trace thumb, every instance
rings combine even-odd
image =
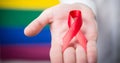
[[[50,9],[47,9],[41,13],[41,15],[31,22],[24,30],[24,34],[27,36],[32,36],[36,35],[42,30],[44,26],[48,24],[51,17],[52,17],[51,14],[52,13]]]

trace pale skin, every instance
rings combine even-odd
[[[24,32],[26,36],[32,36],[36,35],[42,30],[45,25],[50,24],[51,38],[52,36],[51,42],[50,57],[51,63],[97,63],[97,49],[96,45],[97,35],[97,26],[94,13],[93,14],[92,10],[88,7],[79,3],[74,3],[76,4],[59,4],[53,7],[49,8],[42,12],[42,14],[33,21],[25,28]],[[78,42],[76,38],[73,39],[70,43],[67,49],[62,53],[62,49],[63,41],[62,42],[63,37],[65,34],[69,29],[67,22],[68,22],[68,15],[71,10],[80,10],[82,13],[83,24],[81,28],[81,30],[86,38],[87,40],[87,55],[85,51],[79,43],[78,45]]]

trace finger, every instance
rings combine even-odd
[[[97,52],[96,41],[89,41],[87,44],[87,53],[88,63],[97,63]]]
[[[55,45],[51,47],[50,52],[50,57],[51,63],[63,63],[62,50],[60,45],[56,44],[53,44]]]
[[[97,32],[90,32],[86,34],[87,36],[86,37],[88,42],[87,43],[87,53],[88,63],[97,63],[97,48],[96,44],[97,38]]]
[[[88,39],[87,46],[87,53],[88,63],[97,63],[97,48],[96,44],[97,46],[96,42],[97,38],[97,33],[90,33],[92,34],[88,34],[87,39]]]
[[[42,13],[39,17],[34,20],[25,28],[24,33],[26,36],[33,36],[39,33],[46,24],[48,24],[51,17],[51,13],[52,13],[50,9],[48,9],[43,12]]]
[[[76,51],[76,63],[87,63],[87,58],[86,53],[83,47],[81,46],[77,46]]]
[[[63,54],[64,58],[64,63],[76,63],[75,56],[75,51],[73,47],[68,47],[64,52]]]
[[[92,20],[91,18],[90,22],[91,20],[91,24],[89,21],[89,25],[86,31],[87,31],[86,34],[86,38],[88,42],[87,43],[87,53],[88,63],[97,63],[97,45],[96,47],[97,36],[98,32],[97,34],[97,25],[95,20],[94,19]]]

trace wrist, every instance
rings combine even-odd
[[[61,3],[68,4],[80,3],[85,5],[89,7],[93,12],[96,16],[96,8],[95,3],[91,0],[60,0]]]

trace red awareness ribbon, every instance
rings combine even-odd
[[[81,11],[77,10],[73,10],[71,11],[70,12],[68,18],[68,23],[69,29],[63,38],[63,45],[62,52],[64,52],[64,50],[68,47],[71,40],[75,37],[76,37],[79,43],[84,49],[86,52],[86,47],[87,41],[85,37],[81,31],[80,32],[81,25],[82,27],[82,22]],[[72,24],[73,19],[74,21]]]

